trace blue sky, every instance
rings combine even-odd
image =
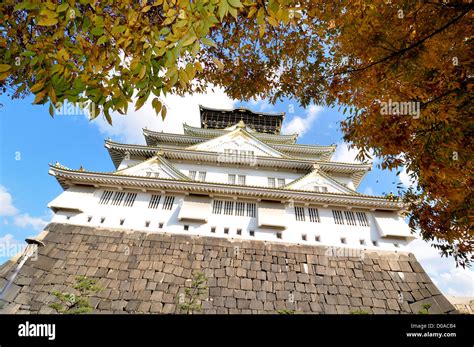
[[[352,161],[355,151],[348,151],[337,123],[343,119],[342,112],[313,105],[304,110],[289,99],[272,106],[261,100],[243,103],[229,99],[221,90],[203,95],[195,95],[184,98],[169,96],[164,100],[168,108],[168,116],[164,123],[155,115],[149,103],[137,112],[131,112],[126,116],[114,115],[114,126],[110,127],[102,118],[91,122],[83,115],[66,116],[56,115],[54,119],[50,117],[47,107],[32,105],[32,98],[21,100],[11,100],[6,96],[0,96],[0,123],[0,264],[12,256],[8,249],[17,249],[16,245],[22,245],[26,237],[36,235],[51,218],[51,213],[47,207],[47,203],[63,191],[53,176],[48,175],[48,164],[58,161],[67,167],[76,168],[82,166],[88,170],[113,171],[114,167],[104,146],[104,139],[110,137],[116,141],[134,143],[145,143],[140,131],[143,127],[171,132],[182,132],[182,123],[199,126],[199,114],[198,105],[227,108],[242,106],[258,111],[271,112],[287,112],[283,131],[300,133],[299,143],[328,145],[333,144],[340,145],[332,160]],[[414,241],[412,250],[440,289],[446,294],[452,295],[473,296],[474,271],[455,269],[452,259],[440,258],[436,252],[421,241]],[[378,195],[392,191],[396,193],[396,186],[400,179],[406,185],[410,183],[405,172],[398,178],[394,172],[380,170],[374,166],[358,189],[362,193]]]

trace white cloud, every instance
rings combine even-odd
[[[416,179],[412,179],[406,169],[406,167],[405,166],[401,172],[400,171],[399,178],[400,182],[407,188],[412,187],[416,187],[417,183],[417,181]]]
[[[366,187],[363,193],[363,194],[368,195],[372,195],[372,196],[374,195],[374,191],[373,190],[371,187]]]
[[[230,109],[234,107],[236,101],[228,97],[221,88],[214,88],[214,92],[210,89],[206,94],[187,94],[183,97],[169,94],[162,100],[167,108],[167,115],[165,121],[162,121],[161,116],[157,116],[151,105],[151,97],[140,110],[134,111],[133,105],[129,105],[130,109],[126,117],[115,112],[112,116],[113,126],[110,126],[103,117],[99,117],[95,120],[91,122],[100,128],[101,132],[118,140],[130,143],[144,143],[142,129],[146,127],[151,130],[158,131],[163,131],[173,133],[182,133],[182,127],[183,123],[195,126],[200,126],[200,120],[199,105],[207,106],[215,108],[219,108]]]
[[[18,210],[13,204],[11,195],[4,186],[0,185],[0,216],[9,216],[14,215],[19,212],[18,211]]]
[[[349,144],[345,142],[342,141],[337,144],[336,152],[333,155],[331,160],[337,162],[339,162],[356,163],[354,162],[361,163],[355,159],[357,154],[358,154],[358,150],[355,148],[349,148]]]
[[[445,295],[462,296],[474,297],[474,271],[471,269],[456,268],[454,260],[451,258],[441,257],[438,251],[432,247],[426,242],[422,240],[414,240],[408,247],[410,251],[414,253],[416,257],[435,284]]]
[[[14,224],[19,227],[24,228],[30,227],[35,230],[40,231],[44,229],[44,228],[48,223],[47,221],[42,219],[42,218],[37,217],[33,217],[26,213],[25,214],[21,214],[14,217]]]
[[[323,107],[314,105],[312,105],[307,109],[305,117],[294,116],[291,120],[283,125],[282,133],[289,134],[298,133],[301,138],[309,129],[310,129],[312,125],[316,120],[318,116],[324,109]]]
[[[41,230],[45,227],[48,222],[39,217],[33,217],[26,213],[22,213],[13,205],[12,200],[13,200],[11,195],[4,186],[0,185],[0,216],[4,216],[1,222],[5,225],[9,225],[11,219],[15,225],[22,228],[30,227],[35,230]],[[6,234],[0,238],[1,239],[5,238],[10,234]]]
[[[264,99],[257,97],[258,98],[251,99],[249,102],[251,106],[253,111],[261,112],[265,112],[270,111],[273,107],[273,105],[272,105]]]

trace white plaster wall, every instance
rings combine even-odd
[[[173,163],[174,166],[184,174],[188,175],[190,171],[203,171],[207,172],[206,177],[206,182],[228,183],[228,174],[242,175],[246,175],[246,185],[250,185],[266,187],[268,186],[268,177],[281,178],[285,178],[287,184],[292,181],[303,176],[303,174],[290,171],[264,170],[258,169],[241,168],[225,166],[216,166],[180,163]]]
[[[385,238],[381,239],[375,223],[369,211],[364,211],[369,221],[369,227],[345,225],[339,225],[334,223],[331,207],[325,208],[316,206],[318,209],[321,222],[310,222],[306,205],[305,207],[306,222],[296,221],[292,204],[286,204],[285,209],[287,216],[285,229],[281,230],[262,228],[257,227],[257,218],[212,214],[212,201],[209,206],[208,223],[184,222],[177,219],[184,198],[183,194],[174,195],[175,201],[171,210],[163,210],[164,194],[154,193],[162,195],[158,209],[149,209],[148,206],[152,192],[135,191],[137,195],[134,205],[130,207],[103,205],[98,203],[104,189],[96,189],[91,187],[90,203],[86,204],[83,212],[79,213],[60,210],[53,217],[52,222],[67,223],[100,227],[105,227],[153,232],[167,232],[179,234],[186,234],[276,241],[305,244],[318,244],[356,248],[378,248],[396,250],[395,243],[402,248],[409,242],[402,240]],[[346,238],[347,244],[341,244],[341,237]],[[255,231],[254,238],[249,235],[250,229]],[[282,232],[282,239],[277,239],[277,232]],[[242,229],[242,236],[236,234],[237,229]],[[366,245],[360,245],[360,239],[366,240]],[[229,228],[229,235],[224,234],[224,228]],[[189,225],[189,231],[184,231],[184,225]],[[124,224],[120,225],[120,218],[125,218]],[[316,235],[320,236],[320,242],[315,241]],[[306,234],[307,240],[302,240],[302,234]],[[211,232],[212,227],[216,227],[216,233]],[[70,192],[66,191],[62,193],[67,197]],[[145,222],[150,220],[150,224],[147,228]],[[104,223],[100,222],[101,217],[105,217]],[[372,241],[377,241],[377,246],[372,245]],[[163,228],[159,229],[159,223],[163,223]],[[92,217],[92,221],[88,222],[88,217]]]

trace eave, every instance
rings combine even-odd
[[[220,136],[230,132],[230,130],[224,129],[214,129],[194,127],[183,123],[183,130],[185,135],[187,135],[199,137],[212,138]],[[280,143],[293,144],[297,141],[298,134],[279,135],[266,133],[261,133],[255,132],[254,135],[261,140],[266,142],[275,143]],[[148,132],[150,134],[154,132]]]
[[[354,207],[370,209],[378,209],[399,211],[404,208],[404,203],[390,200],[384,197],[380,197],[364,195],[351,195],[336,193],[325,193],[262,187],[234,185],[219,183],[178,180],[132,176],[115,175],[110,173],[79,171],[53,165],[50,165],[49,173],[56,178],[64,189],[76,184],[96,186],[113,187],[157,191],[205,194],[229,195],[249,198],[310,203],[332,206]]]
[[[329,160],[336,149],[335,145],[328,146],[308,145],[280,142],[269,141],[256,132],[251,134],[263,142],[266,142],[268,145],[276,150],[283,152],[291,156],[299,157],[297,155],[319,155],[322,160]],[[143,132],[147,145],[152,146],[160,146],[168,144],[186,147],[192,145],[204,142],[215,137],[222,136],[230,131],[221,131],[213,136],[203,137],[187,135],[156,132],[144,129]]]
[[[158,152],[163,152],[163,156],[168,159],[225,164],[220,162],[221,153],[200,151],[192,151],[181,149],[162,147],[152,147],[144,145],[139,145],[123,144],[107,140],[105,140],[105,146],[108,150],[114,164],[117,169],[127,152],[132,156],[142,157],[147,159],[153,156]],[[256,157],[256,166],[264,168],[278,168],[292,170],[297,170],[309,172],[313,170],[315,164],[318,164],[323,171],[349,175],[351,176],[354,183],[355,189],[359,186],[367,172],[371,170],[371,164],[345,163],[321,161],[316,161],[301,159],[273,158],[274,157]],[[239,166],[249,166],[249,163],[243,163]]]

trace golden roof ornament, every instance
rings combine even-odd
[[[245,122],[241,119],[237,124],[237,128],[241,128],[242,129],[246,127]]]

